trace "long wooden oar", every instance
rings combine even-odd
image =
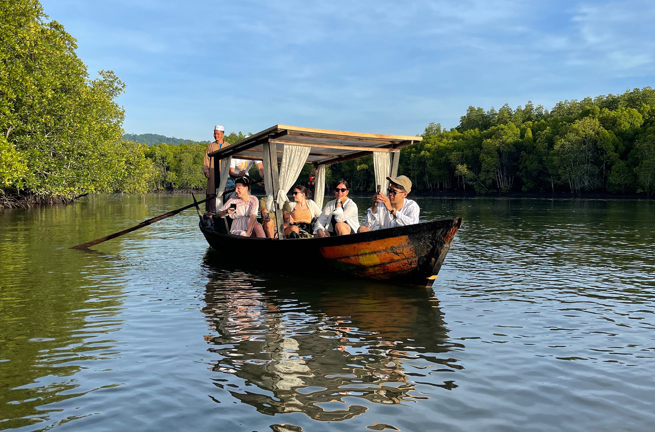
[[[210,198],[195,202],[191,204],[144,221],[135,226],[129,228],[85,243],[74,246],[70,249],[77,249],[84,250],[90,247],[139,229],[175,215],[187,209],[198,205],[214,197],[210,197]]]

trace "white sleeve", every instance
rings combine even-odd
[[[367,215],[365,224],[364,226],[370,230],[373,230],[375,227],[379,226],[379,221],[378,217],[380,213],[379,207],[378,210],[374,215],[372,212],[372,208],[367,209]]]
[[[346,222],[353,217],[357,220],[357,207],[353,200],[349,199],[346,203],[339,208],[335,208],[333,213],[336,222]]]
[[[308,206],[312,214],[312,218],[314,218],[320,216],[321,210],[316,203],[312,200],[308,200]]]
[[[341,207],[337,207],[335,202],[335,207],[333,211],[332,210],[332,214],[335,218],[335,222],[342,222],[348,218],[343,218],[344,213],[344,210],[343,203]]]
[[[329,209],[329,203],[328,203],[320,215],[316,223],[314,231],[314,235],[320,229],[328,231],[327,230],[326,226],[330,221],[331,213]]]
[[[406,211],[402,213],[397,213],[396,217],[396,221],[399,226],[405,226],[413,224],[418,224],[419,220],[420,209],[417,203],[412,201],[407,207]]]

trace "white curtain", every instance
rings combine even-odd
[[[274,197],[273,182],[271,176],[265,174],[264,179],[266,198],[266,207],[269,212],[274,212]],[[270,144],[267,143],[263,145],[264,151],[264,156],[263,163],[265,167],[268,167],[270,163]],[[277,158],[275,158],[275,163],[277,163]],[[272,168],[271,170],[268,172],[272,172]]]
[[[220,181],[218,189],[216,191],[216,208],[218,211],[223,204],[223,196],[229,175],[229,171],[231,163],[231,157],[220,160]]]
[[[319,165],[316,170],[315,180],[314,199],[319,208],[323,209],[323,204],[325,188],[325,177],[326,165]]]
[[[279,179],[280,189],[277,195],[277,205],[281,208],[288,199],[286,195],[297,179],[306,161],[311,149],[310,147],[305,147],[290,145],[284,145],[284,151],[279,173]]]
[[[385,195],[388,185],[388,181],[386,178],[391,175],[390,153],[384,152],[373,152],[373,159],[374,169],[376,184],[381,186],[381,192]]]

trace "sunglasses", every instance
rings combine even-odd
[[[403,191],[395,189],[390,188],[387,190],[388,194],[393,194],[395,195],[399,193],[402,193]]]
[[[295,196],[296,195],[302,194],[302,192],[296,191],[295,190],[292,194]]]
[[[345,192],[349,189],[345,188],[335,188],[335,192]]]

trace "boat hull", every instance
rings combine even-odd
[[[429,286],[439,271],[456,233],[461,225],[462,218],[446,218],[429,222],[345,236],[305,239],[287,239],[283,240],[248,238],[219,233],[200,224],[200,228],[211,247],[219,253],[223,259],[236,259],[240,262],[250,262],[258,268],[270,267],[280,269],[292,266],[294,271],[307,270],[314,274],[324,272],[337,273],[378,280],[387,280],[405,284]]]

